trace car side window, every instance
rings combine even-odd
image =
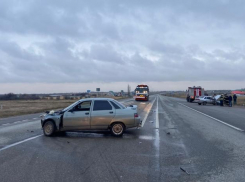
[[[94,101],[94,103],[93,111],[110,110],[112,110],[112,106],[110,105],[108,101],[104,100],[98,100]]]
[[[74,107],[73,111],[90,111],[91,103],[91,101],[85,101],[80,103]]]
[[[111,101],[110,102],[114,107],[116,109],[121,109],[117,104]]]

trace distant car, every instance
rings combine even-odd
[[[107,98],[89,98],[87,99],[83,99],[76,102],[64,109],[56,112],[52,111],[43,115],[41,119],[41,125],[45,136],[50,136],[57,132],[71,131],[94,130],[110,130],[113,136],[122,136],[125,130],[129,128],[132,128],[141,126],[141,120],[137,112],[137,106],[133,105],[129,107],[126,107],[117,101],[113,99]]]
[[[215,99],[213,97],[209,96],[201,96],[203,97],[199,97],[198,104],[199,105],[204,104],[202,105],[211,104],[215,105],[216,103]]]

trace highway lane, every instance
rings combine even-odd
[[[1,142],[0,157],[0,174],[3,181],[51,181],[166,181],[244,181],[245,173],[243,169],[245,157],[244,151],[245,147],[244,144],[245,138],[244,133],[231,128],[179,104],[181,100],[165,97],[159,95],[150,97],[150,102],[136,102],[130,99],[123,102],[128,105],[137,104],[139,108],[139,113],[143,120],[147,115],[143,129],[128,130],[122,138],[116,138],[111,136],[109,132],[99,132],[91,133],[87,132],[75,133],[68,133],[64,136],[50,137],[41,136],[40,122],[36,121],[7,126],[0,127],[0,138],[6,138]],[[2,148],[19,141],[21,141],[34,136],[38,137],[11,147],[6,149]],[[236,115],[232,117],[236,121]],[[33,132],[26,131],[32,129]]]
[[[203,113],[218,119],[227,123],[231,125],[239,128],[243,130],[245,130],[245,116],[244,111],[245,113],[245,108],[243,107],[232,107],[224,106],[222,107],[217,105],[215,106],[210,104],[204,105],[199,105],[196,103],[187,103],[185,99],[173,98],[169,98],[167,102],[170,104],[174,101],[185,105]]]
[[[28,122],[32,121],[37,120],[41,117],[39,116],[43,113],[35,113],[37,114],[32,114],[17,116],[5,118],[0,118],[0,126],[1,126],[4,125],[2,126],[9,125],[15,123],[19,123]]]
[[[141,143],[139,140],[139,134],[136,134],[141,130],[129,130],[122,139],[113,137],[112,137],[109,132],[85,133],[67,133],[67,135],[63,137],[54,137],[50,138],[42,136],[24,143],[19,144],[5,150],[0,151],[0,158],[1,164],[0,169],[2,178],[6,181],[15,181],[19,179],[26,181],[40,180],[41,181],[55,181],[61,180],[66,181],[70,180],[81,181],[88,181],[85,179],[90,179],[91,181],[103,179],[113,181],[121,180],[122,177],[116,173],[110,163],[111,160],[117,162],[118,155],[123,165],[125,165],[125,160],[132,163],[127,156],[131,157],[138,156],[133,150],[139,150]],[[25,133],[26,123],[19,124],[19,129],[9,126],[0,129],[0,135],[2,139],[4,137],[9,139],[13,138],[21,140],[25,140],[19,136],[15,136],[14,132]],[[144,117],[145,109],[149,103],[147,102],[141,102],[136,104],[138,104],[140,116]],[[31,127],[38,136],[40,134],[40,121]],[[90,165],[92,165],[100,176],[94,176],[93,170],[88,170]],[[4,140],[5,147],[14,142],[12,141],[8,140]],[[132,104],[132,99],[124,103],[128,105]],[[107,154],[108,150],[108,156],[103,154]],[[121,151],[118,153],[117,150]]]

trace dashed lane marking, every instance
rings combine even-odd
[[[158,95],[157,97],[157,101],[156,114],[156,129],[159,129],[159,120],[158,107]]]
[[[12,144],[6,146],[0,149],[0,153],[2,151],[10,148],[18,145],[26,142],[37,138],[43,136],[43,134],[42,134],[40,135],[39,135],[32,137],[26,139]]]
[[[2,124],[2,126],[10,125],[10,123],[4,123],[6,124]]]
[[[236,130],[244,132],[242,131],[245,131],[239,128],[229,124],[225,122],[211,116],[201,112],[192,108],[185,105],[181,103],[178,103],[181,105],[194,111],[205,116],[210,118],[223,124]]]

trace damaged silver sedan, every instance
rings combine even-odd
[[[117,136],[122,136],[125,130],[129,128],[140,127],[141,125],[141,120],[137,112],[137,106],[133,105],[129,107],[126,107],[117,101],[113,99],[107,98],[90,98],[88,99],[83,99],[76,102],[64,109],[56,112],[52,111],[48,112],[41,116],[41,125],[45,136],[50,136],[55,133],[69,131],[99,130],[110,130],[112,135]]]

